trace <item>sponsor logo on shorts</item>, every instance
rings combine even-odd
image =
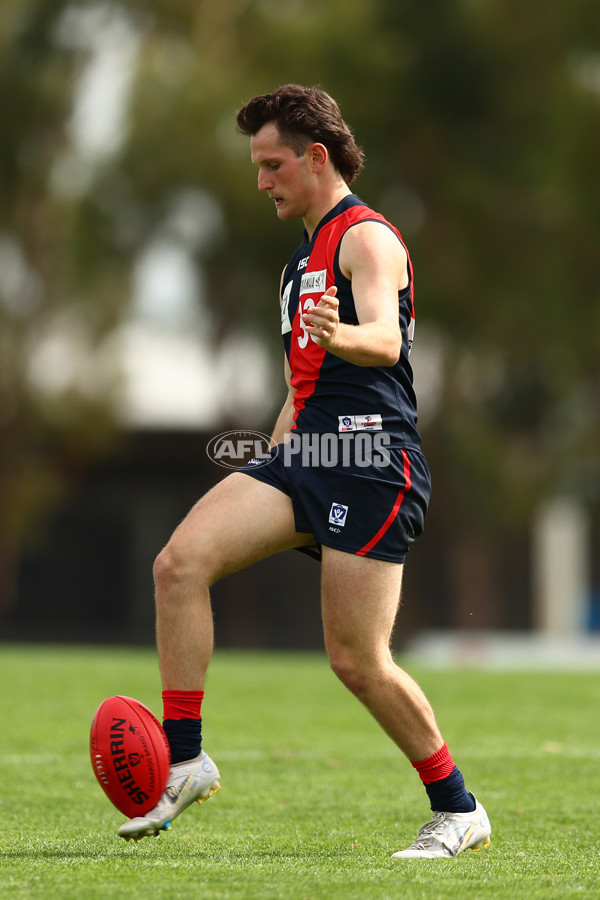
[[[206,452],[210,459],[218,465],[230,469],[236,469],[245,464],[257,467],[267,465],[272,462],[276,455],[270,453],[271,441],[269,435],[256,431],[226,431],[212,438],[207,445]]]
[[[349,507],[343,504],[333,502],[329,513],[329,523],[335,526],[343,527],[346,523],[346,519]]]

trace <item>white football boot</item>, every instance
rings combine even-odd
[[[476,807],[474,811],[466,813],[436,812],[431,820],[421,827],[415,840],[407,849],[393,853],[392,858],[423,858],[454,857],[467,848],[477,851],[491,844],[491,826],[486,811],[474,797]]]
[[[130,819],[118,828],[118,835],[125,839],[139,841],[146,836],[158,836],[159,832],[170,828],[172,820],[194,802],[202,803],[220,789],[220,774],[215,764],[202,750],[198,757],[191,760],[175,764],[171,766],[165,790],[158,804],[144,816]]]

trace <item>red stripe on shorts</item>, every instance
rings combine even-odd
[[[375,546],[387,531],[396,517],[402,504],[404,497],[411,487],[410,470],[410,461],[406,452],[402,449],[403,467],[403,472],[405,480],[405,484],[399,491],[392,509],[384,523],[372,538],[361,549],[357,551],[356,555],[364,556]]]

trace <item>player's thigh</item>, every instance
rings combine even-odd
[[[289,496],[276,488],[243,473],[233,473],[216,485],[198,501],[174,532],[163,553],[163,559],[170,568],[191,576],[197,573],[210,584],[223,576],[280,551],[313,543],[314,536],[296,531],[292,503]]]
[[[356,655],[372,658],[387,652],[399,604],[403,571],[402,564],[347,553],[323,546],[322,569],[322,611],[325,642],[329,655],[349,649]]]

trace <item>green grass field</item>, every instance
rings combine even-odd
[[[1,721],[0,734],[0,894],[10,897],[79,898],[218,898],[222,900],[302,900],[412,898],[543,898],[600,897],[600,673],[531,673],[411,669],[432,700],[445,736],[468,782],[488,808],[494,830],[491,848],[476,854],[468,851],[453,860],[390,860],[390,853],[409,844],[429,814],[426,796],[414,772],[357,702],[336,681],[322,655],[219,652],[212,666],[203,710],[206,748],[221,768],[223,790],[207,803],[187,810],[161,837],[127,844],[114,834],[123,817],[110,805],[93,777],[88,752],[89,727],[96,707],[105,697],[119,692],[139,698],[160,715],[160,687],[154,653],[148,650],[0,646]]]

